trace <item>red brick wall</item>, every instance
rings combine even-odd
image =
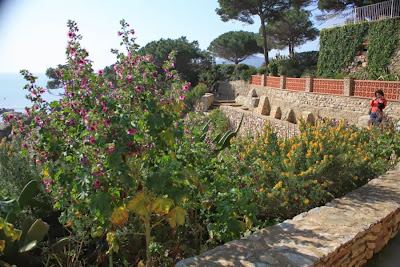
[[[265,86],[275,88],[280,88],[280,77],[268,77],[270,76],[266,77],[267,79],[267,85]]]
[[[286,78],[286,89],[291,90],[301,91],[305,91],[306,89],[306,79],[304,78]]]
[[[325,79],[314,79],[313,86],[313,92],[327,94],[339,95],[343,95],[344,93],[344,82],[343,80]]]
[[[262,76],[260,75],[252,75],[251,78],[251,84],[256,85],[261,85],[262,80]]]
[[[377,90],[381,90],[385,93],[385,98],[389,100],[398,100],[399,98],[398,93],[399,95],[400,89],[400,82],[380,81],[357,80],[355,80],[354,96],[370,98],[374,98],[374,92]]]
[[[383,81],[354,80],[354,96],[366,98],[373,98],[375,90],[382,90],[385,94],[385,98],[389,100],[400,100],[399,93],[400,95],[400,82]],[[313,79],[313,92],[317,93],[337,95],[344,95],[344,80],[340,79]],[[286,78],[286,87],[285,89],[297,91],[306,91],[306,78]],[[266,86],[273,88],[280,88],[280,77],[272,77],[266,76]],[[252,79],[251,84],[256,85],[261,85],[262,80],[261,75],[252,75]]]

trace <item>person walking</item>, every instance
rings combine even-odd
[[[370,111],[370,123],[373,125],[378,125],[382,122],[383,118],[383,110],[386,106],[388,101],[384,98],[384,94],[382,90],[378,90],[376,91],[375,92],[375,97],[371,100],[370,105],[371,106]]]

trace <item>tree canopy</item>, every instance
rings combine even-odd
[[[289,1],[285,0],[218,0],[220,8],[217,8],[216,11],[223,21],[238,20],[250,24],[254,23],[253,17],[258,16],[261,22],[261,26],[265,26],[267,22],[278,16],[281,10],[282,10],[289,5]],[[262,32],[263,48],[265,64],[268,65],[268,53],[267,34],[264,27],[262,27]]]
[[[388,0],[338,0],[340,1],[334,0],[319,0],[318,3],[318,7],[320,10],[329,12],[332,11],[342,11],[346,9],[347,8],[355,7],[359,7],[377,3],[386,1]]]
[[[294,48],[303,44],[309,41],[315,40],[319,33],[318,29],[314,28],[312,22],[310,19],[311,14],[309,11],[294,9],[292,8],[283,13],[281,17],[265,26],[267,34],[278,46],[288,47],[290,56],[293,57],[294,53]],[[262,30],[260,28],[260,33]]]
[[[184,36],[177,39],[161,39],[158,41],[152,41],[140,49],[139,53],[143,55],[148,54],[152,54],[154,57],[154,61],[161,70],[163,64],[167,60],[169,55],[172,51],[176,51],[175,69],[182,75],[184,79],[189,81],[193,84],[197,84],[200,71],[204,67],[211,64],[211,57],[208,53],[201,50],[197,41],[189,42]]]
[[[241,62],[250,56],[258,53],[262,53],[262,48],[257,45],[257,34],[251,32],[239,31],[231,31],[221,35],[212,41],[208,49],[214,56],[226,59],[233,62],[237,64]]]
[[[63,85],[63,84],[60,79],[61,76],[60,71],[61,69],[61,71],[68,68],[68,65],[63,65],[59,64],[56,68],[53,68],[51,67],[47,69],[45,74],[49,79],[47,83],[47,88],[50,89],[57,89],[62,87]]]

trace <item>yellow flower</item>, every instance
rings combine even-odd
[[[272,198],[273,196],[273,194],[269,193],[267,195],[268,198]]]
[[[307,206],[310,202],[308,199],[305,199],[304,202]]]
[[[329,155],[329,159],[332,159],[333,157],[333,155]]]
[[[273,190],[274,189],[278,189],[282,187],[282,183],[284,182],[280,181],[274,186]]]
[[[353,178],[357,181],[359,178],[360,177],[356,176]]]
[[[321,184],[323,185],[321,186],[327,187],[328,186],[327,182],[325,182]]]
[[[262,188],[259,190],[260,192],[264,191],[264,188]]]
[[[314,180],[314,184],[317,184],[318,182],[318,180]]]
[[[69,221],[65,226],[67,227],[71,227],[73,223],[71,222],[73,221]]]

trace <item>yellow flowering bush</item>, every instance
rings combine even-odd
[[[356,188],[386,170],[388,166],[387,154],[381,155],[371,149],[371,145],[367,139],[369,135],[374,134],[377,130],[372,128],[363,130],[348,126],[344,122],[336,123],[328,120],[324,122],[318,122],[315,126],[311,126],[302,121],[299,127],[300,133],[288,139],[278,137],[270,126],[266,125],[263,133],[255,138],[248,137],[234,139],[231,150],[224,159],[232,173],[230,177],[233,186],[240,188],[246,188],[253,191],[252,201],[257,204],[258,212],[257,220],[268,221],[277,219],[290,218],[299,213],[316,206],[322,205],[334,197],[338,197]]]

